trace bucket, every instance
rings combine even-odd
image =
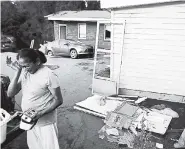
[[[1,129],[0,133],[1,131],[0,136],[0,144],[1,144],[6,140],[7,128],[7,124],[9,121],[11,116],[10,115],[8,112],[1,108],[0,109],[0,131]]]

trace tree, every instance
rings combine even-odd
[[[17,15],[17,11],[16,9],[12,3],[8,1],[4,1],[6,2],[2,2],[1,5],[1,28],[2,32],[4,32],[10,35],[13,35],[15,30],[10,30],[15,28],[20,24],[18,23],[20,22],[16,21],[15,16],[16,13]]]
[[[95,10],[100,9],[100,3],[95,1],[88,1],[88,6],[86,9],[85,2],[81,0],[82,1],[16,1],[13,3],[9,1],[3,1],[1,7],[1,12],[2,16],[1,21],[1,28],[3,33],[12,35],[21,42],[18,43],[24,42],[24,47],[29,46],[32,39],[42,38],[45,40],[53,40],[54,38],[53,23],[45,19],[44,16],[60,11],[69,10],[77,11],[80,10],[89,10],[93,9]]]
[[[87,7],[84,9],[89,10],[100,10],[101,9],[100,6],[100,1],[87,1]]]

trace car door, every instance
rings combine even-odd
[[[60,53],[59,40],[56,40],[52,42],[49,42],[47,47],[49,48],[47,49],[53,51],[56,55]]]
[[[63,54],[68,54],[69,48],[69,41],[67,40],[60,40],[59,44],[60,46],[60,53]]]

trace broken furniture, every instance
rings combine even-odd
[[[108,113],[108,115],[106,117],[104,121],[108,126],[123,129],[121,128],[125,128],[128,129],[131,124],[133,120],[133,117],[132,117],[136,112],[139,108],[139,107],[131,105],[126,102],[124,102],[119,106],[112,112]]]
[[[74,106],[75,109],[85,111],[83,112],[92,113],[93,113],[93,115],[101,116],[99,117],[105,118],[105,120],[109,126],[111,125],[110,121],[117,119],[117,121],[114,126],[119,125],[120,125],[120,129],[123,125],[125,127],[123,128],[128,128],[131,124],[131,122],[135,129],[137,128],[141,129],[141,122],[144,118],[145,119],[144,124],[148,127],[144,128],[149,131],[161,134],[165,133],[172,119],[172,117],[149,110],[141,110],[138,106],[129,104],[126,100],[123,99],[122,101],[118,98],[120,100],[111,100],[107,99],[105,104],[101,106],[101,101],[103,97],[99,95],[95,95],[91,97],[90,97],[85,100],[78,103]],[[136,115],[133,114],[138,114]]]
[[[132,125],[134,123],[136,128],[132,127],[139,135],[141,131],[137,131],[142,128],[142,123],[138,123],[137,119],[140,114],[139,120],[141,122],[145,122],[142,120],[146,120],[145,124],[148,128],[146,126],[146,132],[151,132],[153,141],[159,144],[163,144],[164,147],[169,145],[169,142],[171,143],[170,146],[173,146],[174,142],[169,138],[166,137],[172,133],[170,132],[177,128],[175,127],[178,123],[178,129],[184,128],[185,124],[184,116],[185,114],[185,105],[183,104],[166,101],[162,101],[154,99],[149,99],[145,100],[138,104],[134,103],[141,97],[134,97],[134,99],[125,96],[124,94],[122,99],[120,95],[116,96],[119,98],[113,97],[103,97],[99,95],[96,95],[76,104],[74,108],[80,107],[82,111],[85,110],[90,114],[94,113],[94,115],[98,114],[102,115],[99,117],[105,118],[105,124],[99,132],[99,137],[102,139],[106,137],[108,141],[116,142],[121,145],[120,138],[122,136],[124,136],[122,131],[126,130],[134,136],[136,135],[129,130],[130,120]],[[163,108],[170,108],[175,111],[179,114],[179,118],[173,118],[167,115],[165,115],[152,111],[153,106],[161,104],[167,105]],[[112,106],[110,103],[115,103],[114,108],[108,109],[107,103]],[[125,115],[120,116],[120,112],[127,114],[127,120],[125,119]],[[104,104],[99,104],[102,99],[106,100]],[[111,122],[111,120],[115,120],[114,128]],[[168,139],[168,144],[163,140]],[[132,137],[128,137],[128,140],[132,140]],[[129,106],[131,110],[127,110]],[[128,118],[133,117],[133,120]],[[179,130],[177,134],[181,133]],[[129,113],[128,111],[133,111]],[[133,146],[130,144],[129,142],[130,146]]]

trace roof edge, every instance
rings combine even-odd
[[[129,1],[129,0],[127,2],[120,0],[114,0],[114,3],[107,3],[107,1],[105,0],[101,0],[101,9],[111,9],[122,8],[137,7],[141,6],[154,5],[160,4],[171,3],[179,2],[180,3],[185,3],[185,0],[142,0],[138,1],[132,0]],[[133,1],[135,2],[132,2]]]
[[[86,12],[91,11],[98,11],[109,12],[110,14],[110,11],[106,9],[102,8],[101,10],[86,10],[72,11],[68,10],[70,11],[59,11],[55,13],[54,13],[44,16],[45,18],[56,15],[63,12],[77,12],[88,11]]]
[[[101,18],[95,19],[97,18],[58,18],[50,17],[52,18],[48,18],[48,20],[53,21],[84,21],[95,22],[104,20],[109,21],[110,19]]]

